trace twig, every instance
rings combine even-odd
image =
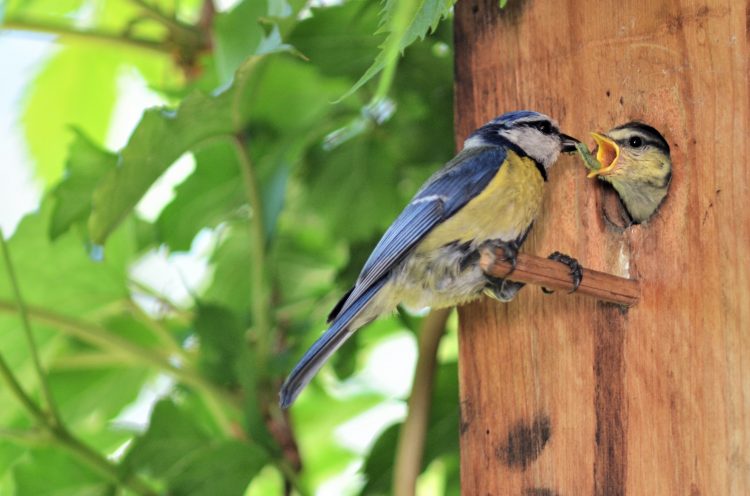
[[[42,411],[23,389],[5,361],[4,357],[0,353],[0,377],[14,396],[34,419],[39,426],[50,435],[49,441],[66,450],[113,482],[122,484],[138,494],[145,496],[155,496],[156,494],[148,485],[136,476],[124,476],[120,471],[119,467],[114,464],[73,436],[57,418],[50,418]],[[2,431],[4,438],[18,442],[23,442],[43,440],[40,436],[31,434],[27,435],[10,431]]]
[[[518,254],[516,267],[509,279],[515,281],[544,286],[551,289],[572,291],[573,285],[569,268],[560,262],[526,254]],[[577,293],[594,297],[602,300],[627,306],[636,304],[640,296],[640,286],[637,280],[623,278],[605,273],[588,269],[583,269],[583,277]],[[504,251],[498,247],[495,251],[485,250],[481,253],[480,266],[488,274],[494,277],[502,278],[506,276],[511,269],[511,264],[504,260]]]
[[[100,42],[122,46],[127,46],[154,51],[161,53],[169,53],[172,51],[163,43],[158,41],[130,36],[126,33],[122,35],[98,30],[93,30],[77,29],[62,25],[46,23],[31,20],[16,18],[5,18],[0,25],[0,29],[5,30],[10,30],[25,31],[50,34],[59,36],[61,41],[67,41],[75,39],[84,40],[92,40]]]
[[[0,250],[2,253],[4,263],[11,285],[29,350],[33,365],[39,382],[42,395],[52,421],[54,425],[62,425],[61,419],[44,370],[41,363],[35,338],[32,330],[27,308],[22,296],[13,264],[10,255],[9,249],[2,230],[0,227]]]
[[[47,424],[47,418],[44,413],[26,393],[16,378],[1,353],[0,356],[0,377],[10,391],[18,400],[21,404],[34,419],[41,424]]]
[[[451,309],[443,309],[433,310],[425,319],[419,336],[418,355],[406,420],[401,427],[394,464],[393,492],[394,496],[409,496],[415,493],[416,480],[421,470],[427,427],[431,405],[432,394],[438,347],[444,333],[446,322]]]
[[[251,285],[251,305],[255,331],[256,359],[260,361],[256,364],[257,370],[265,370],[265,362],[270,351],[271,335],[271,325],[268,310],[270,308],[265,274],[266,268],[265,258],[266,242],[262,202],[258,180],[252,162],[246,149],[246,143],[241,135],[235,135],[232,140],[240,166],[247,198],[252,210],[252,217],[250,221],[251,269],[250,279]]]
[[[140,363],[152,366],[201,391],[213,399],[215,404],[223,403],[238,409],[242,408],[237,400],[205,379],[197,372],[190,368],[184,366],[178,367],[170,363],[167,357],[154,350],[146,348],[127,340],[116,334],[96,324],[82,321],[40,307],[28,306],[29,316],[33,319],[53,326],[69,335],[74,336],[112,354],[126,357]],[[18,307],[16,303],[0,299],[0,312],[18,312]],[[217,419],[229,433],[229,422],[219,406],[214,408],[216,414],[222,414]]]

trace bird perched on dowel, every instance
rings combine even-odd
[[[620,197],[629,217],[633,223],[643,223],[651,217],[666,197],[672,175],[672,168],[669,145],[662,135],[654,128],[640,122],[633,121],[612,129],[605,134],[591,133],[598,146],[596,157],[599,167],[592,170],[587,177],[596,177],[612,185]]]
[[[463,150],[425,183],[385,233],[366,262],[353,288],[342,297],[329,316],[330,326],[305,354],[286,379],[280,391],[280,406],[287,409],[330,356],[358,329],[383,314],[391,312],[401,303],[410,308],[448,307],[474,300],[484,293],[502,301],[509,301],[523,284],[487,276],[479,266],[480,250],[493,246],[502,247],[508,260],[515,266],[515,257],[541,208],[547,171],[557,159],[561,151],[572,152],[578,140],[560,132],[556,122],[546,115],[531,111],[517,111],[501,115],[473,132],[464,143]]]

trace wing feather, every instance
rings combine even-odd
[[[435,227],[449,218],[484,189],[496,174],[506,158],[506,150],[502,147],[478,147],[464,150],[441,170],[430,178],[385,233],[368,259],[353,290],[345,296],[345,302],[340,302],[331,314],[330,318],[335,319],[337,315],[343,312],[371,287],[386,275]]]

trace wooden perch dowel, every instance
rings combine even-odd
[[[574,288],[569,267],[557,261],[526,254],[518,254],[516,267],[509,279],[515,281],[544,286],[549,289],[570,291]],[[639,284],[637,280],[623,278],[606,273],[583,268],[583,276],[580,285],[576,292],[614,303],[631,306],[638,301],[640,294]],[[511,264],[505,260],[505,255],[502,248],[496,247],[494,253],[489,249],[482,252],[480,260],[480,265],[484,272],[491,276],[501,278],[506,276],[511,269]]]

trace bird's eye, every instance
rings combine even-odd
[[[541,122],[536,124],[536,126],[538,130],[544,134],[550,134],[552,130],[551,128],[551,124],[548,122]]]
[[[629,145],[632,147],[640,147],[644,144],[643,143],[641,138],[637,136],[634,136],[629,139]]]

